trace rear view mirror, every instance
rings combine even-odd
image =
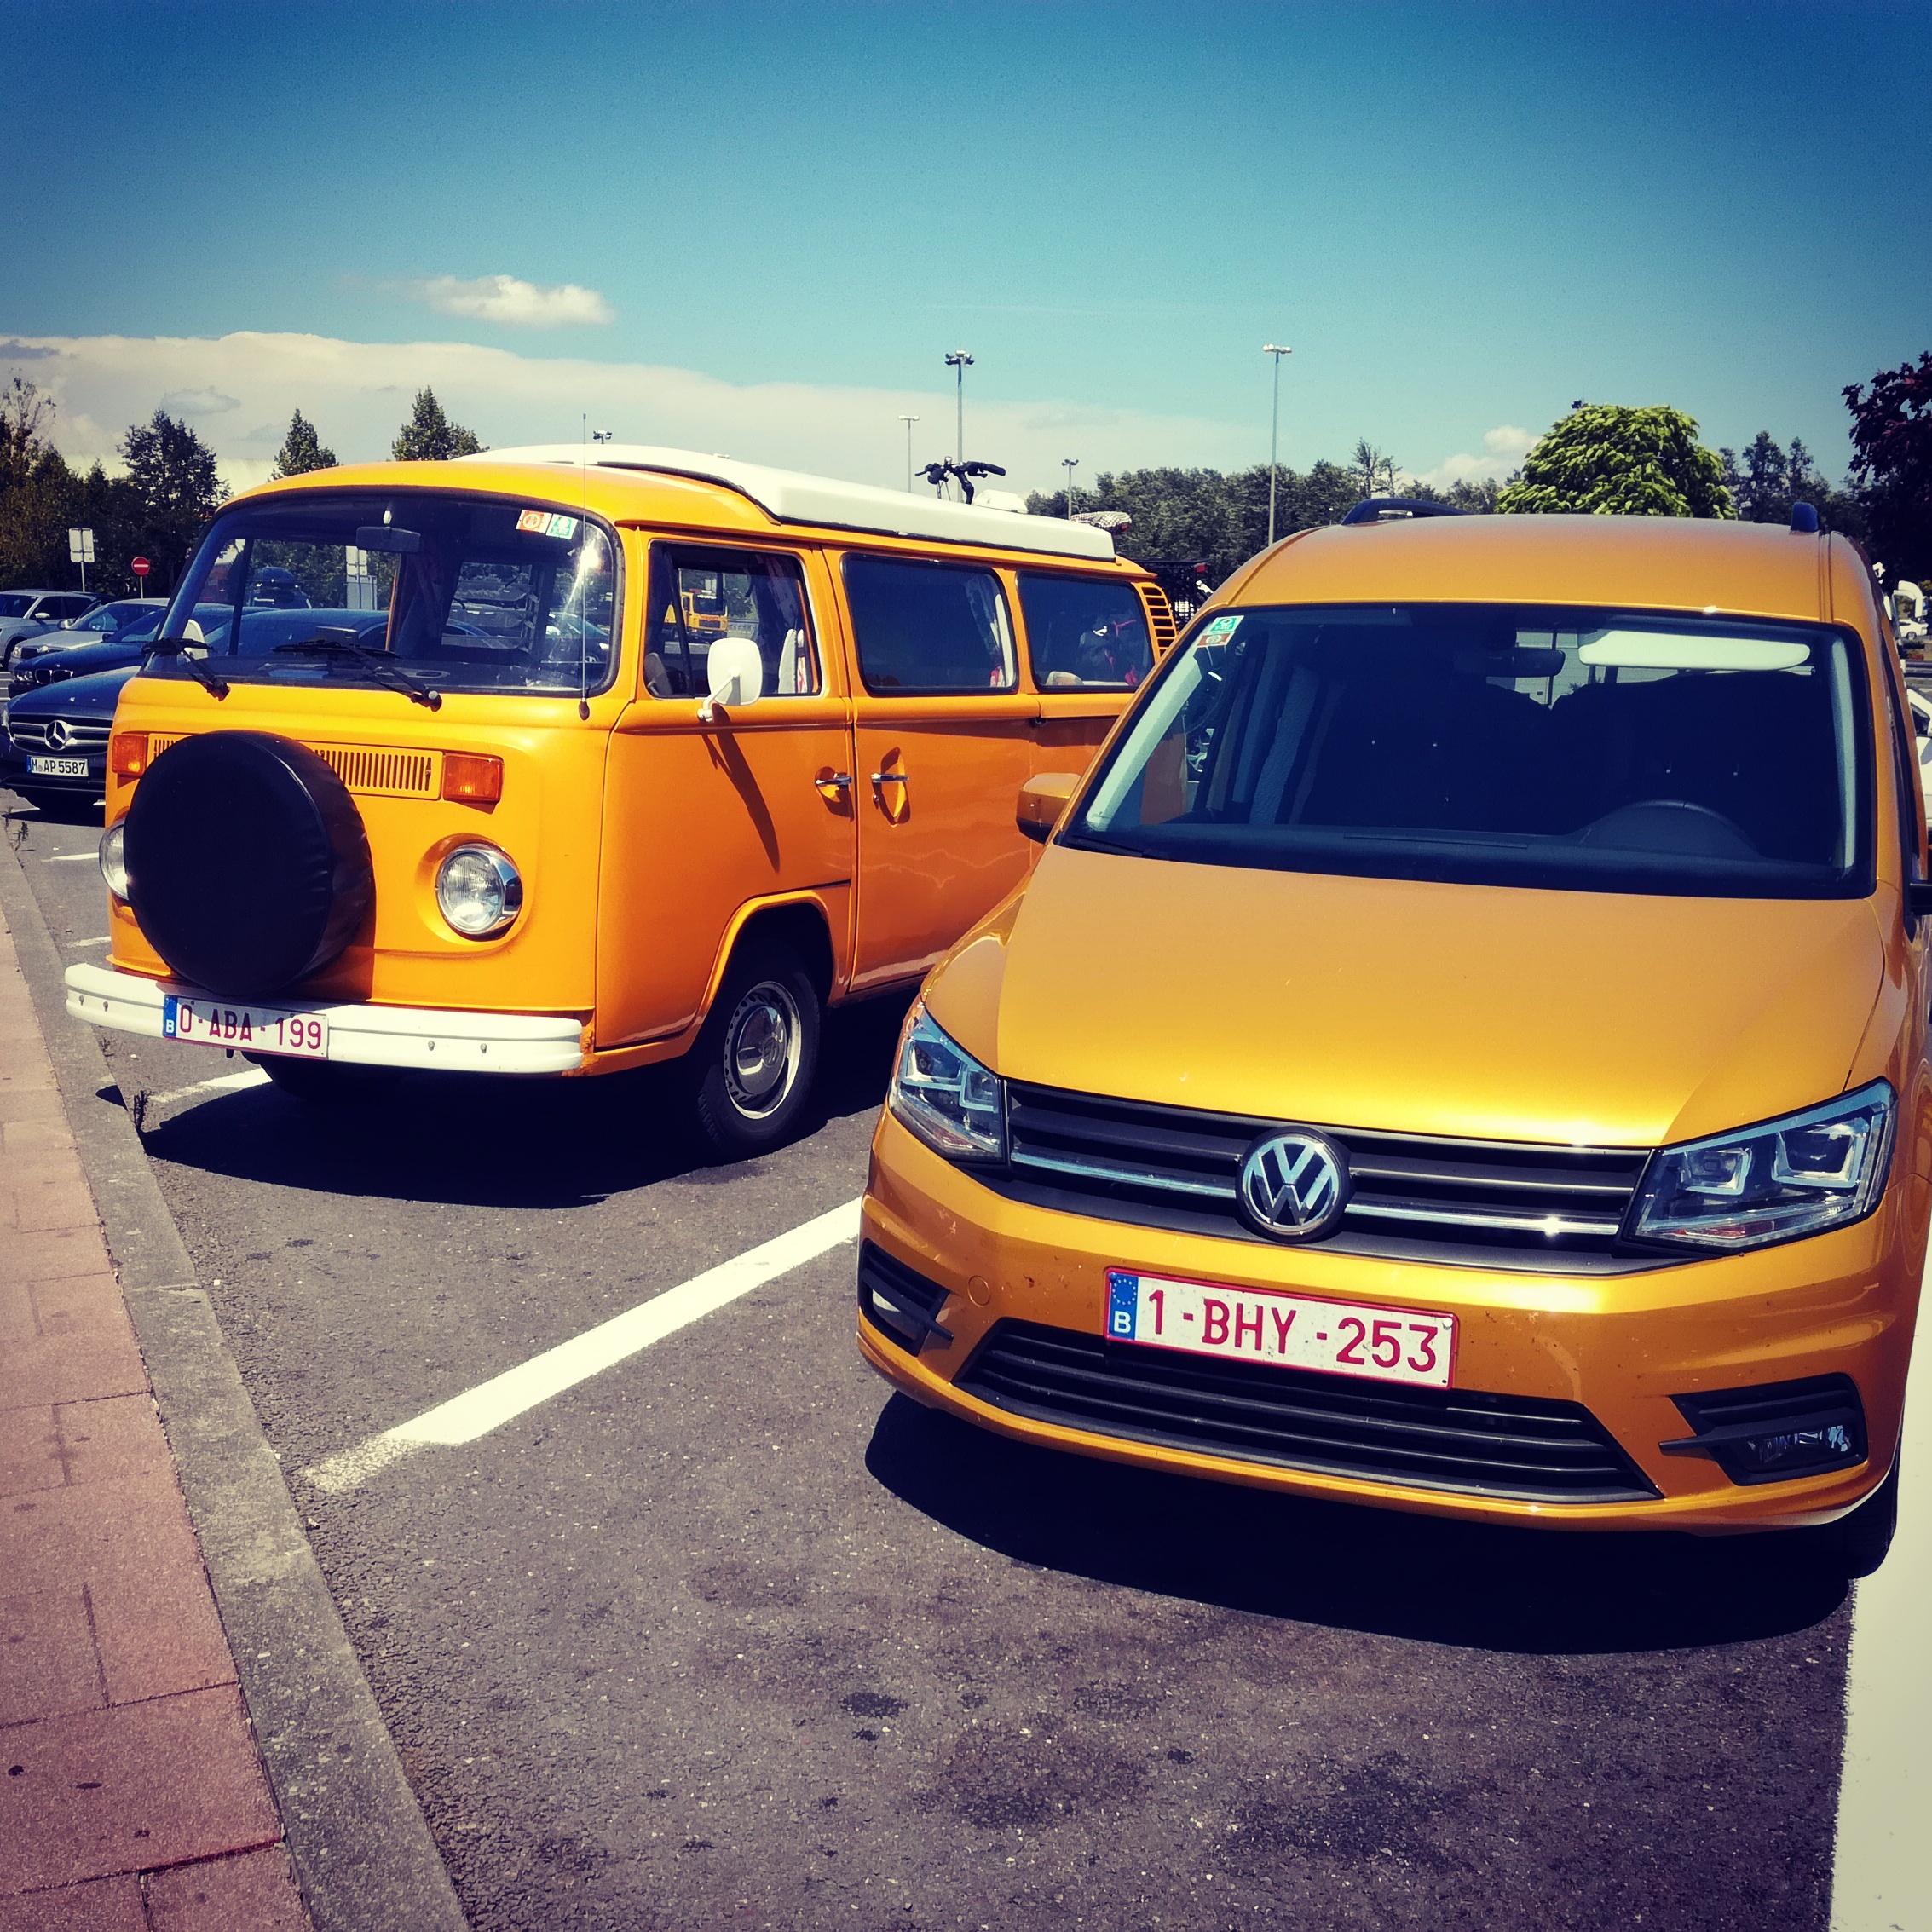
[[[420,533],[399,527],[384,525],[358,528],[355,545],[363,551],[395,554],[412,554],[421,551],[422,539]]]
[[[1081,774],[1068,772],[1051,772],[1035,775],[1021,787],[1015,822],[1024,837],[1044,844],[1069,801],[1081,784]]]
[[[701,709],[701,718],[708,723],[717,705],[736,708],[756,704],[763,695],[764,658],[755,640],[725,636],[712,642],[706,660],[709,695]]]

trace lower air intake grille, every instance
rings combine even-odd
[[[958,1380],[960,1389],[999,1409],[1085,1432],[1317,1473],[1514,1500],[1569,1503],[1606,1503],[1653,1498],[1658,1494],[1588,1410],[1573,1402],[1361,1381],[1309,1371],[1207,1360],[1107,1341],[1099,1336],[1007,1320],[991,1329]]]
[[[910,1353],[917,1354],[930,1336],[950,1342],[953,1335],[937,1321],[949,1291],[868,1242],[861,1247],[858,1276],[858,1297],[862,1314],[886,1337]]]

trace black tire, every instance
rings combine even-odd
[[[377,1097],[394,1084],[403,1070],[274,1055],[245,1055],[267,1075],[280,1091],[307,1104],[332,1106],[352,1106]]]
[[[753,945],[734,960],[690,1058],[696,1123],[715,1152],[727,1162],[749,1158],[781,1143],[797,1130],[815,1082],[822,1030],[822,1008],[816,985],[797,954],[786,945]]]
[[[372,871],[364,828],[353,799],[335,771],[311,750],[274,734],[216,729],[187,735],[160,753],[142,778],[126,816],[125,851],[131,903],[146,937],[176,975],[223,998],[267,998],[298,983],[336,959],[360,928],[373,903]],[[219,836],[220,862],[211,863],[210,840]]]
[[[1895,1457],[1890,1472],[1883,1482],[1852,1512],[1825,1529],[1835,1564],[1848,1579],[1871,1576],[1883,1564],[1896,1531],[1900,1482],[1900,1463]]]

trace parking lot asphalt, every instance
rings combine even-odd
[[[302,1473],[858,1195],[901,1006],[845,1014],[828,1035],[823,1122],[797,1145],[736,1168],[705,1166],[660,1076],[526,1084],[412,1076],[358,1114],[308,1110],[216,1053],[107,1034],[102,1041],[167,1201],[216,1311],[472,1925],[482,1928],[896,1927],[1693,1929],[1821,1932],[1828,1915],[1848,1620],[1847,1589],[1773,1540],[1565,1537],[1306,1504],[1024,1450],[958,1427],[889,1393],[855,1355],[851,1245],[838,1245],[461,1447],[430,1446],[332,1491]],[[9,828],[50,929],[68,959],[101,959],[106,918],[90,827],[49,823],[23,808]]]

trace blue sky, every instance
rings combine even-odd
[[[1044,487],[1063,453],[1084,464],[1266,458],[1268,338],[1294,344],[1282,386],[1283,458],[1343,455],[1365,435],[1417,474],[1501,463],[1577,397],[1684,407],[1714,443],[1802,434],[1834,474],[1846,458],[1840,388],[1932,344],[1932,141],[1908,101],[1932,66],[1932,9],[1879,4],[1525,7],[1505,4],[646,6],[453,4],[15,4],[5,13],[13,98],[44,103],[46,135],[16,111],[1,187],[0,375],[16,366],[61,395],[63,439],[85,454],[170,395],[245,476],[295,396],[345,456],[378,454],[412,379],[433,380],[488,441],[574,435],[581,409],[629,441],[683,441],[890,482],[903,476],[906,411],[922,458],[952,441],[944,349],[970,348],[968,445]],[[236,332],[320,342],[229,343]]]

